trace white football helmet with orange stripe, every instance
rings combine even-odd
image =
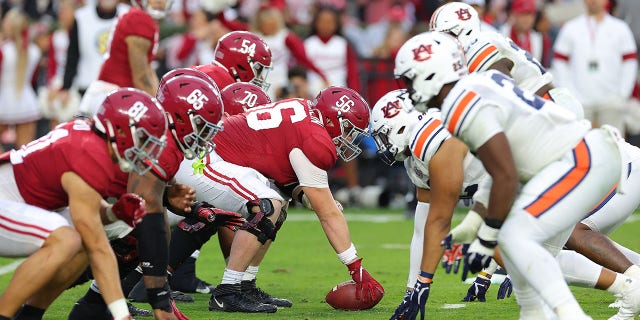
[[[477,12],[474,8],[467,4],[462,2],[451,2],[441,6],[435,11],[430,20],[430,30],[448,33],[458,38],[465,49],[475,40],[480,29],[480,20]]]
[[[423,115],[414,110],[407,90],[401,89],[389,92],[379,99],[372,109],[371,118],[371,132],[377,146],[379,155],[382,160],[390,166],[396,161],[404,161],[410,153],[406,152],[409,145],[413,129]]]
[[[420,112],[426,112],[427,106],[431,99],[439,93],[443,85],[453,82],[468,74],[465,56],[459,42],[453,37],[441,32],[426,32],[415,36],[405,42],[399,50],[395,60],[394,74],[395,78],[402,79],[407,87],[414,108]]]

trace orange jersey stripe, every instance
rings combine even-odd
[[[583,139],[574,149],[575,166],[559,180],[542,194],[541,193],[540,197],[526,207],[525,210],[534,217],[537,217],[544,213],[562,199],[570,192],[581,182],[588,172],[590,167],[591,161],[588,148]]]
[[[491,45],[481,51],[471,62],[469,65],[469,72],[474,72],[481,64],[487,57],[494,53],[498,50],[495,46]]]
[[[430,135],[442,124],[440,120],[435,119],[425,127],[419,135],[415,145],[417,147],[412,151],[417,158],[421,158],[423,152],[427,146],[426,142]]]
[[[465,109],[469,106],[470,102],[478,95],[475,92],[469,91],[460,99],[458,104],[453,107],[453,113],[447,129],[453,134],[456,127]]]

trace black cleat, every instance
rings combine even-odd
[[[256,279],[249,281],[241,281],[241,294],[254,301],[259,302],[265,304],[269,304],[274,305],[277,307],[288,308],[292,307],[292,302],[286,299],[278,298],[272,296],[256,286]]]
[[[148,298],[146,290],[143,280],[144,279],[140,279],[140,280],[134,287],[128,295],[128,299],[133,302],[146,303],[148,302]],[[184,303],[182,302],[190,303],[196,300],[191,296],[181,292],[172,290],[171,293],[171,298],[178,303]]]
[[[98,302],[94,303],[86,301],[85,297],[83,297],[77,301],[73,307],[68,317],[68,320],[82,320],[86,319],[107,320],[111,320],[112,318],[108,311],[106,304],[104,302],[100,303]]]
[[[154,315],[151,311],[136,307],[136,306],[128,302],[127,303],[128,309],[132,317],[151,317]]]
[[[250,299],[243,294],[240,289],[240,285],[226,284],[221,284],[214,289],[209,302],[209,310],[211,311],[215,310],[229,312],[260,313],[273,313],[277,311],[277,307],[274,305],[261,303]]]

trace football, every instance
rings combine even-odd
[[[339,284],[332,288],[326,296],[325,301],[335,309],[352,311],[370,309],[379,303],[382,298],[384,293],[377,290],[359,299],[356,298],[356,281],[350,280]]]

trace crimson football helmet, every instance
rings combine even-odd
[[[319,119],[329,134],[336,146],[338,155],[345,161],[349,161],[355,158],[362,152],[358,145],[360,138],[367,135],[370,115],[370,111],[368,103],[355,91],[349,88],[331,86],[322,90],[312,102],[311,104],[316,112]]]
[[[134,171],[140,175],[145,174],[156,162],[166,144],[165,136],[167,127],[167,122],[163,108],[158,103],[155,98],[140,90],[132,88],[121,88],[110,93],[102,103],[93,119],[93,127],[108,138],[115,153],[120,167],[125,172]]]
[[[272,55],[269,46],[259,37],[251,32],[243,31],[232,31],[220,38],[215,49],[215,60],[227,68],[236,81],[245,82],[251,82],[265,90],[269,88],[270,84],[266,82],[267,76],[272,67]]]
[[[253,84],[244,82],[239,82],[228,85],[221,90],[221,94],[225,109],[225,114],[229,116],[245,112],[254,107],[268,104],[272,102],[268,95],[259,87]]]
[[[164,74],[161,78],[159,82],[158,88],[162,87],[169,80],[175,77],[184,75],[193,76],[202,79],[215,86],[216,86],[215,81],[207,74],[199,70],[192,68],[176,68]]]
[[[203,157],[214,150],[215,145],[212,140],[215,134],[222,129],[221,119],[224,111],[223,104],[219,90],[205,80],[192,76],[182,75],[170,79],[157,89],[157,99],[165,109],[169,124],[169,130],[188,160],[197,157]]]

